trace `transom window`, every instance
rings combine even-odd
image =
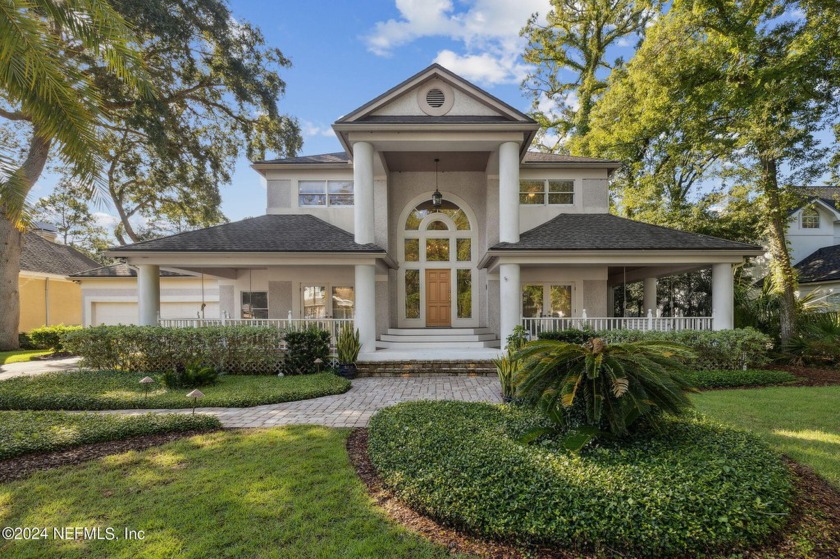
[[[243,291],[241,294],[241,319],[268,319],[268,292],[263,292]]]
[[[520,204],[527,205],[574,205],[574,180],[568,179],[524,179],[520,181]]]
[[[342,207],[353,206],[354,202],[354,196],[353,181],[343,180],[302,180],[298,182],[298,190],[299,194],[298,203],[299,207],[318,207],[337,206]]]
[[[814,208],[806,208],[802,211],[801,218],[802,229],[820,229],[820,215],[818,211]]]

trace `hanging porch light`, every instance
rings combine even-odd
[[[440,192],[438,188],[438,168],[439,158],[435,158],[435,191],[432,196],[432,204],[434,208],[440,208],[442,204],[443,200],[443,196]]]

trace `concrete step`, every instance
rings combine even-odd
[[[446,335],[424,335],[386,334],[381,336],[381,341],[386,342],[441,342],[445,343],[466,342],[491,341],[497,339],[494,333],[481,334],[466,334],[454,333]]]
[[[377,376],[401,376],[399,377],[450,375],[481,376],[496,376],[496,369],[492,362],[487,360],[470,361],[466,360],[459,360],[443,361],[439,360],[429,361],[409,359],[382,362],[361,362],[357,363],[359,377]]]
[[[376,348],[393,349],[424,349],[428,350],[441,349],[455,349],[486,348],[499,348],[501,344],[500,340],[494,340],[481,341],[439,342],[441,341],[417,342],[413,342],[401,341],[397,342],[391,341],[377,341]]]
[[[404,336],[436,336],[447,335],[473,335],[492,334],[491,329],[484,327],[478,328],[389,328],[386,335]]]

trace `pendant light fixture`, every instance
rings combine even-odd
[[[435,158],[435,191],[432,196],[432,204],[434,208],[440,208],[442,204],[443,197],[438,188],[438,168],[439,158]]]

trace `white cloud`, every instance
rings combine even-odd
[[[304,137],[309,137],[309,138],[318,136],[327,137],[334,137],[334,133],[331,127],[327,125],[322,126],[312,122],[304,120],[301,125],[301,131]]]
[[[456,4],[450,0],[395,0],[400,16],[395,19],[377,22],[371,33],[364,37],[368,50],[379,56],[388,56],[394,49],[425,37],[441,37],[464,43],[464,53],[457,53],[451,50],[438,51],[435,61],[472,80],[490,84],[520,81],[525,72],[525,67],[518,58],[524,47],[524,39],[519,37],[519,32],[533,13],[539,12],[542,18],[551,9],[550,0],[462,0]]]
[[[94,221],[96,225],[112,230],[119,224],[119,218],[113,215],[103,212],[94,212],[92,215]]]

